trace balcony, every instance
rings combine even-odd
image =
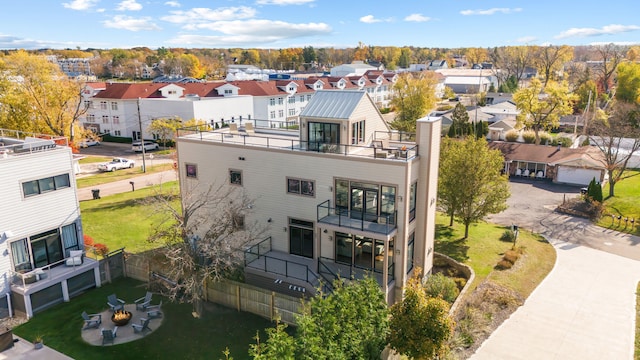
[[[341,208],[335,208],[330,206],[330,199],[317,206],[317,222],[341,228],[346,228],[370,233],[386,235],[388,237],[395,235],[397,228],[397,211],[391,214],[385,215],[366,214],[361,211],[353,211]]]
[[[83,257],[82,264],[69,266],[65,266],[66,259],[30,271],[10,272],[11,286],[11,290],[16,293],[23,295],[28,295],[34,293],[71,278],[84,273],[90,270],[98,268],[99,264],[96,260],[87,257]]]

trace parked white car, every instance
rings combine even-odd
[[[98,165],[98,169],[105,172],[118,170],[120,169],[133,168],[135,165],[134,161],[124,158],[113,158],[109,163],[103,163]]]
[[[100,143],[99,139],[84,139],[79,142],[79,147],[82,148],[86,148],[92,146],[100,145]]]
[[[159,149],[159,145],[157,143],[149,141],[145,141],[144,144],[144,151],[148,151],[157,150]],[[135,152],[141,152],[143,151],[141,142],[135,142],[133,143],[132,144],[132,150]]]

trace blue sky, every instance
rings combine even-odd
[[[279,48],[313,46],[318,47],[356,47],[360,41],[366,45],[434,47],[446,48],[527,45],[583,45],[609,43],[626,44],[640,44],[640,3],[635,0],[582,1],[570,0],[448,0],[442,1],[422,0],[179,0],[20,0],[3,2],[0,26],[0,49],[75,48],[128,48],[137,46],[203,48]]]

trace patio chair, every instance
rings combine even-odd
[[[254,123],[249,122],[245,124],[245,132],[249,135],[255,135],[255,130],[253,124]]]
[[[155,305],[151,305],[147,306],[147,318],[150,319],[162,317],[162,310],[161,312],[162,300],[159,304]]]
[[[229,134],[234,135],[239,135],[238,127],[237,124],[233,123],[229,124]]]
[[[145,296],[136,300],[135,299],[136,309],[140,311],[145,311],[150,304],[152,299],[152,293],[147,291]]]
[[[140,320],[140,324],[137,324],[133,323],[132,326],[134,333],[144,333],[144,331],[152,331],[149,327],[149,323],[150,319],[146,318],[141,318]]]
[[[82,261],[83,255],[84,254],[83,250],[71,250],[69,256],[65,261],[65,266],[75,266],[82,265]]]
[[[118,298],[115,294],[112,294],[108,296],[108,298],[107,305],[110,307],[111,311],[116,312],[114,311],[120,310],[124,310],[124,307],[125,301]]]
[[[88,315],[86,311],[83,311],[81,315],[84,321],[84,325],[83,329],[96,328],[101,324],[101,314],[89,314]]]
[[[114,344],[115,339],[117,335],[117,331],[118,327],[116,325],[113,330],[101,328],[102,339],[102,343],[103,347],[106,343],[108,343]]]

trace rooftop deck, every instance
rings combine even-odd
[[[68,140],[66,137],[41,134],[27,133],[15,130],[0,129],[0,158],[6,158],[12,156],[16,156],[38,152],[60,149],[60,145],[65,147],[69,145]]]
[[[238,145],[295,151],[326,153],[344,156],[377,159],[385,161],[409,161],[418,156],[418,146],[412,141],[408,141],[399,132],[382,132],[376,133],[369,146],[357,145],[333,144],[301,141],[298,130],[293,131],[285,129],[256,127],[254,131],[247,132],[246,129],[240,129],[236,132],[227,128],[211,130],[207,127],[199,126],[193,127],[178,129],[178,138],[208,142],[215,142]]]

